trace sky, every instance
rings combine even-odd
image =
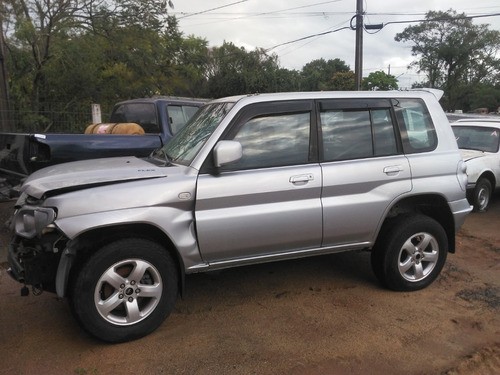
[[[351,18],[355,15],[357,0],[220,0],[172,0],[174,7],[170,14],[175,15],[179,21],[179,27],[185,36],[192,35],[206,39],[210,47],[221,46],[225,40],[249,51],[259,48],[267,49],[278,56],[280,67],[301,70],[304,65],[313,60],[322,58],[326,60],[338,58],[344,61],[354,72],[355,64],[355,31],[348,28]],[[363,77],[372,72],[381,70],[398,78],[400,88],[410,87],[412,83],[423,80],[426,76],[407,67],[416,58],[411,55],[411,43],[395,42],[394,37],[406,27],[417,23],[386,23],[424,19],[427,11],[445,11],[450,9],[473,16],[499,13],[499,16],[476,18],[472,21],[477,24],[488,24],[491,30],[500,30],[500,0],[363,0],[364,25],[384,24],[383,28],[377,32],[372,31],[363,33]],[[291,43],[292,41],[321,33],[327,34]],[[330,32],[344,27],[348,27],[337,32]]]

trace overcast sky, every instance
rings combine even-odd
[[[231,42],[250,51],[258,47],[267,49],[305,37],[349,26],[356,9],[357,0],[213,0],[173,0],[175,8],[171,13],[176,15],[179,20],[180,30],[186,35],[192,35],[206,39],[210,46],[220,46],[224,41]],[[365,0],[363,7],[366,14],[364,20],[366,25],[423,19],[426,12],[453,9],[460,13],[465,13],[469,16],[500,13],[500,0]],[[401,87],[406,87],[425,77],[407,69],[408,64],[415,59],[410,52],[411,45],[393,40],[395,35],[406,27],[416,23],[386,24],[383,29],[373,34],[363,33],[363,75],[367,76],[370,72],[382,70],[398,77]],[[355,31],[346,29],[277,47],[269,51],[278,55],[280,64],[284,68],[301,70],[304,65],[313,60],[322,58],[326,60],[338,58],[346,62],[354,71],[355,61]],[[474,23],[490,24],[490,29],[500,30],[500,16],[475,18]]]

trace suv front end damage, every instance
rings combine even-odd
[[[16,280],[26,286],[22,290],[23,296],[27,294],[26,285],[33,285],[34,294],[38,294],[43,290],[55,292],[55,277],[61,254],[68,240],[53,223],[57,215],[55,209],[33,205],[22,205],[26,199],[24,195],[18,202],[17,207],[10,224],[14,236],[9,246],[8,255],[8,262],[10,266],[8,273]]]

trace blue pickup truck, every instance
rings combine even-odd
[[[152,97],[154,98],[133,99],[120,102],[115,105],[110,116],[109,124],[126,123],[134,123],[140,126],[142,135],[136,136],[121,134],[82,134],[70,134],[49,133],[41,134],[0,133],[0,198],[8,198],[14,193],[12,187],[17,185],[23,179],[35,171],[48,166],[72,161],[108,157],[133,155],[139,157],[148,156],[152,151],[164,145],[196,112],[205,102],[203,99],[195,99],[164,97]]]

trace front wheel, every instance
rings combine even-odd
[[[424,288],[431,284],[438,276],[446,260],[448,243],[446,233],[440,224],[432,218],[422,215],[411,215],[393,219],[381,232],[380,237],[372,250],[371,261],[373,270],[376,276],[383,285],[391,289],[399,291],[412,291]]]
[[[110,342],[124,342],[142,337],[153,331],[163,322],[173,309],[178,294],[178,281],[177,270],[171,257],[165,249],[156,243],[148,240],[136,238],[116,241],[105,246],[90,257],[80,269],[72,286],[71,305],[74,315],[86,331],[99,339]]]
[[[489,206],[492,193],[492,187],[491,183],[488,179],[484,178],[480,178],[477,182],[472,194],[472,204],[476,212],[485,212]]]

